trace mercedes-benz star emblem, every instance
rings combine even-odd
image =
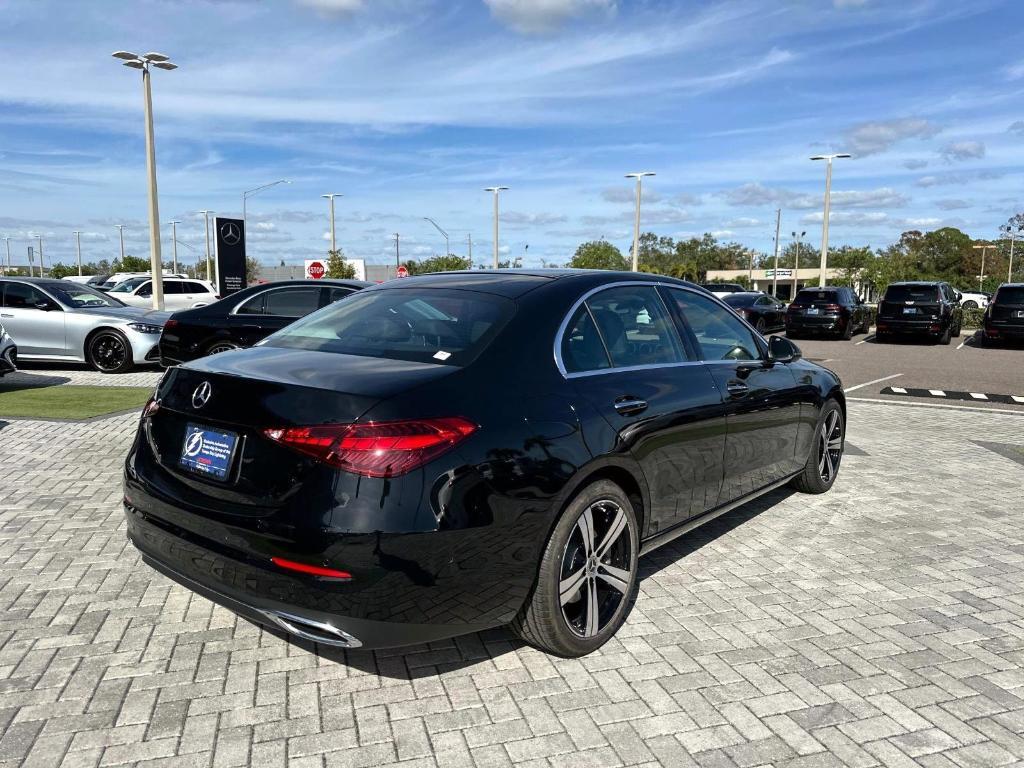
[[[238,225],[233,222],[229,222],[222,225],[220,229],[221,238],[226,245],[235,245],[241,240],[241,233]]]
[[[212,387],[208,381],[203,381],[195,390],[192,397],[192,403],[194,408],[199,409],[203,407],[208,401],[212,393]]]

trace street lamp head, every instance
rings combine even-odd
[[[156,62],[152,65],[163,70],[171,71],[170,70],[178,69],[178,65],[168,61],[169,62]]]
[[[830,160],[840,158],[850,158],[853,156],[851,154],[843,153],[836,153],[834,154],[822,155],[818,155],[810,157],[811,160]]]
[[[112,53],[112,57],[124,60],[138,60],[140,57],[136,54],[131,52],[123,51],[117,51]]]
[[[484,191],[487,191],[496,193],[500,191],[508,190],[510,188],[506,186],[496,186],[484,188]]]
[[[322,194],[321,197],[325,199],[332,199],[335,197],[339,196],[343,196],[343,194],[341,193],[331,193],[327,194]]]
[[[124,66],[132,68],[141,70],[145,68],[145,64],[140,60],[136,60],[126,61],[122,62]]]
[[[165,62],[169,60],[169,57],[163,54],[156,52],[149,52],[140,57],[148,61],[154,62]]]
[[[654,176],[657,174],[654,172],[645,171],[643,172],[638,172],[628,173],[624,176],[627,178],[640,178],[650,176]]]

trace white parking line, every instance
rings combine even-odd
[[[855,342],[855,345],[858,345],[863,344],[873,339],[874,339],[874,335],[869,335],[871,336],[867,336],[863,339],[861,341]]]
[[[965,346],[966,343],[968,339],[966,339],[960,343],[956,348],[958,350]]]
[[[876,398],[853,397],[848,398],[848,402],[854,402],[871,403],[902,407],[951,409],[1005,414],[1018,417],[1024,417],[1024,413],[1013,409],[987,408],[965,405],[958,405],[943,403],[913,402],[907,401],[887,400]],[[1024,398],[1019,399],[1024,403]]]
[[[906,394],[907,390],[903,388],[899,387],[890,387],[893,393],[902,394]]]
[[[988,400],[987,395],[982,393],[978,393],[970,392],[970,397],[980,400]]]
[[[932,396],[939,397],[945,397],[946,395],[945,391],[941,390],[931,390],[930,388],[929,392]]]
[[[1011,396],[1011,397],[1015,402],[1020,403],[1024,403],[1024,397],[1016,396]]]
[[[864,387],[874,384],[893,379],[903,375],[901,372],[896,374],[892,375],[866,382],[852,387],[847,387],[843,390],[846,392],[851,392]]]

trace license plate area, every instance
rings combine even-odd
[[[912,315],[917,314],[918,310],[914,307],[904,307],[903,310],[903,314],[908,315]]]
[[[820,310],[817,308],[811,307],[806,310],[806,314],[809,315],[816,315],[820,314]]]
[[[227,479],[238,442],[238,437],[236,433],[213,429],[202,425],[189,422],[186,426],[184,439],[179,459],[179,465],[192,473],[214,480],[223,481]]]
[[[1017,310],[1016,313],[1016,317],[1019,318],[1024,319],[1024,310]]]

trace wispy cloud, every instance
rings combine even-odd
[[[494,16],[499,20],[519,32],[527,34],[547,34],[553,32],[569,20],[591,14],[614,15],[616,8],[615,0],[483,0]]]
[[[903,140],[914,138],[919,139],[928,139],[937,134],[940,129],[928,120],[919,118],[903,118],[890,120],[865,122],[851,127],[845,134],[845,148],[856,155],[863,156],[884,152]]]

